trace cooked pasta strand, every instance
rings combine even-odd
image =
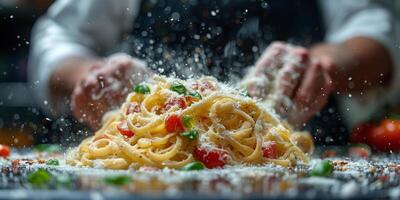
[[[291,166],[299,161],[308,162],[308,157],[292,140],[291,136],[292,130],[283,122],[258,101],[245,96],[238,90],[219,83],[214,78],[206,77],[196,80],[189,80],[185,81],[161,76],[156,76],[147,82],[141,84],[140,88],[129,94],[120,109],[107,115],[103,125],[93,136],[83,140],[79,146],[68,153],[67,163],[73,165],[95,167],[100,166],[111,169],[125,169],[132,167],[148,166],[162,168],[179,168],[200,158],[194,153],[198,150],[209,152],[217,149],[221,154],[221,161],[228,165],[243,164],[270,163],[285,166]],[[273,155],[268,155],[267,148],[276,148]]]

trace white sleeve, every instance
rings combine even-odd
[[[326,42],[337,43],[345,41],[351,38],[359,36],[373,39],[377,41],[387,49],[392,59],[394,66],[394,70],[390,86],[386,88],[375,88],[371,90],[366,94],[353,94],[346,96],[338,96],[340,106],[349,127],[353,126],[359,122],[367,119],[385,104],[389,103],[394,100],[396,95],[399,91],[400,83],[400,48],[395,45],[399,45],[399,38],[400,34],[399,27],[399,23],[394,15],[392,8],[393,8],[394,2],[390,0],[383,1],[365,0],[338,0],[334,1],[322,0],[321,4],[325,22],[327,26]]]
[[[80,1],[68,0],[57,0],[49,9],[36,23],[32,32],[31,46],[29,62],[29,79],[33,86],[38,104],[50,115],[62,114],[67,109],[55,108],[50,108],[48,84],[50,76],[60,63],[67,58],[78,56],[85,57],[91,57],[103,54],[116,46],[121,41],[123,34],[129,32],[132,26],[132,22],[139,9],[140,0],[120,0],[116,1],[102,0],[84,0]]]

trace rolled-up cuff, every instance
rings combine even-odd
[[[64,61],[72,57],[94,57],[93,53],[86,48],[79,45],[69,44],[61,47],[54,51],[48,51],[45,56],[43,56],[37,60],[36,64],[34,60],[30,64],[30,70],[35,70],[30,72],[30,73],[34,74],[30,80],[33,84],[33,89],[37,103],[44,112],[49,116],[54,117],[58,117],[64,115],[68,115],[70,111],[68,102],[59,103],[57,102],[51,102],[51,96],[49,88],[49,82],[50,78],[54,72],[60,65]]]

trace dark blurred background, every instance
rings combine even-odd
[[[0,0],[0,98],[0,144],[7,144],[17,147],[24,147],[29,146],[35,143],[44,143],[58,141],[69,132],[71,127],[75,127],[77,131],[82,127],[70,126],[72,119],[62,119],[53,120],[46,117],[34,103],[29,85],[27,81],[27,65],[30,43],[30,36],[31,30],[36,20],[44,13],[54,0]],[[396,1],[396,9],[399,14],[400,8],[400,1]]]
[[[51,121],[41,114],[39,110],[35,105],[32,99],[27,81],[27,63],[30,43],[30,34],[32,26],[38,17],[45,12],[48,7],[53,1],[51,0],[0,0],[0,68],[0,144],[9,144],[15,146],[28,146],[45,137],[52,125]],[[36,137],[37,134],[41,134]]]

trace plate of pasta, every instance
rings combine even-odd
[[[295,133],[265,104],[261,101],[250,97],[242,90],[219,82],[211,77],[183,80],[161,76],[156,76],[135,86],[120,108],[107,114],[104,118],[102,127],[92,136],[83,140],[79,146],[69,151],[66,160],[67,164],[75,166],[91,167],[111,169],[138,169],[142,167],[196,170],[206,168],[222,168],[226,166],[274,164],[284,166],[292,166],[298,163],[308,163],[308,154],[312,145],[312,139]]]

